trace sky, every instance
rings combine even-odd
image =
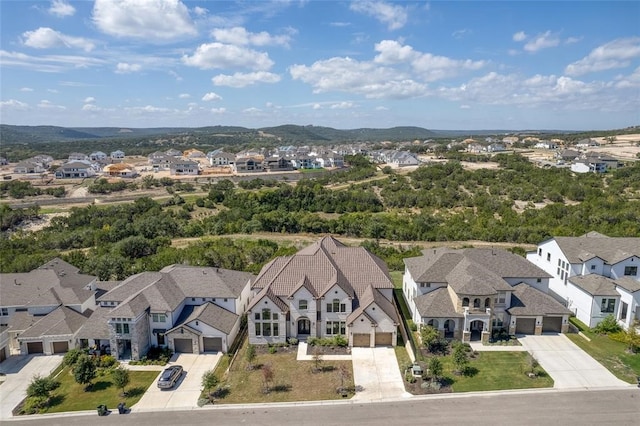
[[[434,1],[344,0],[212,1],[146,0],[47,1],[1,0],[0,9],[0,124],[51,125],[78,127],[192,127],[230,125],[255,128],[288,124],[327,126],[342,129],[368,127],[419,126],[429,129],[466,130],[506,129],[604,130],[640,125],[640,1]]]

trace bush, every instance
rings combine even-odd
[[[294,346],[298,344],[299,342],[300,341],[296,338],[292,337],[288,339],[288,343],[291,345],[295,345]]]
[[[412,332],[416,332],[418,328],[414,321],[410,319],[406,321],[408,322],[407,323],[409,327],[409,328]]]
[[[412,384],[416,382],[417,381],[416,377],[414,377],[412,373],[410,371],[405,374],[405,379],[407,382]]]
[[[80,356],[83,353],[81,349],[75,348],[70,350],[64,355],[63,360],[63,365],[68,367],[72,367],[77,361]]]
[[[333,337],[333,345],[340,347],[345,347],[348,345],[348,341],[345,336],[341,335],[337,335]]]
[[[594,332],[600,334],[605,334],[616,333],[622,330],[622,328],[617,322],[614,316],[611,314],[606,317],[591,330]]]
[[[116,358],[114,356],[108,355],[103,355],[98,358],[97,363],[97,367],[104,368],[108,368],[113,366],[118,363],[117,362]]]
[[[44,398],[48,399],[50,395],[50,392],[58,387],[60,383],[52,379],[38,375],[35,375],[32,379],[27,389],[27,396],[34,398]]]
[[[48,406],[49,402],[49,397],[28,397],[25,401],[22,407],[21,411],[25,414],[37,414],[42,409]]]

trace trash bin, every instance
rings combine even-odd
[[[102,404],[102,405],[97,406],[97,411],[99,416],[105,416],[107,413],[107,409],[106,405]]]
[[[129,411],[128,410],[124,402],[122,402],[117,405],[119,414],[125,414]]]

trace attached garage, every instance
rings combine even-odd
[[[30,354],[35,354],[44,353],[43,346],[43,342],[39,341],[41,342],[27,342],[27,353]]]
[[[555,332],[560,333],[562,328],[562,317],[544,317],[543,320],[543,326],[542,331],[545,332]]]
[[[378,346],[392,346],[393,338],[393,334],[391,333],[376,333],[375,336],[375,345]]]
[[[535,328],[536,318],[522,318],[518,317],[516,321],[516,334],[535,334]]]
[[[176,339],[178,338],[174,339],[174,351],[177,353],[193,353],[193,348],[192,339]]]
[[[52,343],[53,347],[53,352],[54,354],[67,353],[69,349],[67,340],[62,342],[54,342]]]
[[[220,352],[223,350],[222,343],[222,338],[220,337],[204,337],[203,340],[203,346],[204,352]]]
[[[370,347],[370,334],[355,334],[354,332],[353,337],[353,347]]]

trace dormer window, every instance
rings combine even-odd
[[[298,307],[299,310],[307,310],[308,308],[308,301],[304,299],[300,299],[302,300],[299,300]]]
[[[476,308],[480,308],[480,305],[481,303],[479,298],[475,298],[473,303],[473,307]]]
[[[468,307],[470,302],[469,298],[465,297],[464,297],[462,302],[462,306],[464,307]]]

